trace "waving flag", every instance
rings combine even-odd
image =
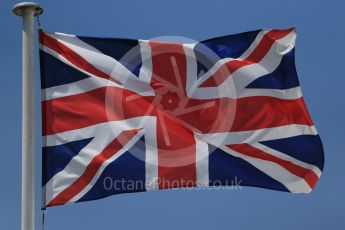
[[[230,185],[237,180],[241,185],[259,187],[296,193],[308,193],[314,188],[323,168],[323,151],[320,139],[306,108],[299,85],[294,62],[295,29],[281,30],[262,30],[215,38],[196,43],[169,43],[152,40],[139,40],[85,37],[56,33],[40,32],[40,52],[43,124],[43,208],[51,206],[97,199],[115,194],[184,187]]]

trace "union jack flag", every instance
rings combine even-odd
[[[57,33],[40,32],[40,58],[41,72],[43,136],[43,208],[51,206],[97,199],[115,194],[184,187],[228,185],[237,180],[243,185],[297,193],[307,193],[312,190],[320,177],[324,161],[322,143],[305,106],[295,69],[294,54],[296,34],[294,29],[280,30],[261,30],[220,37],[193,43],[174,43],[155,40],[140,40],[86,37]]]

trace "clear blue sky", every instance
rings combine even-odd
[[[302,90],[310,112],[323,141],[326,159],[324,173],[312,194],[297,195],[247,187],[241,190],[225,190],[191,191],[181,190],[119,195],[96,201],[51,208],[47,211],[46,230],[63,229],[201,229],[345,229],[345,152],[343,147],[345,139],[345,99],[344,95],[345,77],[343,69],[345,48],[345,0],[312,1],[290,0],[281,1],[273,0],[256,1],[202,0],[190,1],[186,0],[106,1],[75,1],[60,0],[58,1],[40,1],[45,11],[40,21],[45,30],[69,33],[81,35],[138,38],[147,39],[164,35],[175,35],[188,37],[196,40],[262,28],[285,28],[293,26],[297,27],[296,63]],[[1,86],[0,95],[1,112],[0,117],[1,136],[0,187],[0,229],[20,229],[21,133],[21,19],[12,14],[11,8],[17,1],[2,1],[0,3],[0,20],[1,24],[0,47]],[[37,126],[36,157],[37,173],[37,207],[40,207],[40,126]],[[39,123],[40,111],[37,102],[36,107],[37,124]],[[40,217],[39,208],[37,208],[37,222]],[[36,48],[36,73],[38,68]],[[37,89],[36,101],[39,101]],[[38,73],[36,86],[38,90]]]

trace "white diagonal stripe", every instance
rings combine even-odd
[[[132,91],[137,92],[151,92],[150,95],[154,95],[153,90],[149,84],[143,79],[137,77],[129,70],[123,65],[119,62],[113,58],[102,53],[95,48],[86,43],[82,41],[74,35],[70,35],[59,33],[46,33],[46,35],[51,37],[57,40],[71,49],[87,61],[96,68],[101,71],[120,82],[126,88]],[[58,55],[57,58],[61,59],[61,55]],[[43,50],[47,50],[47,47],[44,47]]]
[[[261,30],[258,34],[253,42],[245,52],[238,58],[225,58],[218,61],[214,64],[211,69],[202,76],[199,78],[198,83],[200,85],[216,72],[223,66],[227,63],[234,60],[243,60],[247,58],[256,48],[266,33],[267,33],[271,30]]]
[[[268,147],[268,146],[259,143],[255,143],[250,145],[265,152],[276,157],[280,158],[280,159],[292,162],[294,164],[307,169],[311,170],[319,177],[320,177],[322,172],[321,171],[317,166],[306,163],[290,156],[274,149]]]
[[[66,203],[76,202],[77,201],[85,195],[95,184],[101,175],[102,173],[108,165],[117,159],[121,156],[133,146],[140,138],[143,134],[143,132],[142,131],[137,134],[128,142],[116,153],[110,158],[102,163],[101,167],[99,168],[97,172],[92,179],[87,185],[86,187],[70,200]]]
[[[46,194],[46,199],[47,205],[55,197],[78,179],[92,159],[111,143],[111,141],[123,131],[126,130],[131,130],[141,128],[152,125],[154,122],[155,117],[140,117],[126,120],[110,122],[85,128],[84,128],[82,133],[80,129],[61,133],[47,136],[44,142],[47,145],[53,145],[59,143],[69,142],[75,139],[84,139],[94,135],[94,138],[91,142],[81,150],[77,156],[73,157],[64,169],[55,175],[48,181],[44,187]],[[103,135],[96,135],[101,133]]]
[[[247,96],[261,96],[261,92],[264,96],[268,94],[267,90],[251,89],[245,88],[249,83],[260,77],[268,74],[274,71],[279,65],[283,56],[278,49],[282,46],[289,46],[288,49],[292,49],[295,43],[296,35],[295,31],[291,31],[287,36],[275,41],[271,48],[260,62],[244,66],[229,75],[223,83],[216,87],[197,87],[209,78],[205,75],[200,81],[195,82],[193,86],[195,89],[190,91],[191,93],[190,97],[197,99],[206,99],[223,97],[227,97],[235,99]],[[286,94],[282,91],[277,91],[269,96],[277,96],[280,98],[295,99],[300,97],[300,92],[294,91],[290,91],[298,94]],[[221,59],[225,63],[232,60],[244,60],[239,58],[237,59]]]
[[[276,163],[252,157],[242,154],[229,148],[225,146],[222,146],[221,149],[226,152],[236,157],[238,157],[246,161],[258,169],[279,182],[285,186],[290,192],[295,193],[308,193],[312,190],[308,184],[306,183],[304,179],[299,177],[288,171],[288,170]]]

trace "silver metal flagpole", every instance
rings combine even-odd
[[[35,173],[34,166],[34,32],[34,17],[41,14],[43,10],[38,4],[31,2],[24,2],[15,5],[13,8],[13,12],[17,15],[23,17],[22,42],[22,182],[21,225],[21,230],[34,230],[35,226],[35,182],[34,177]]]

